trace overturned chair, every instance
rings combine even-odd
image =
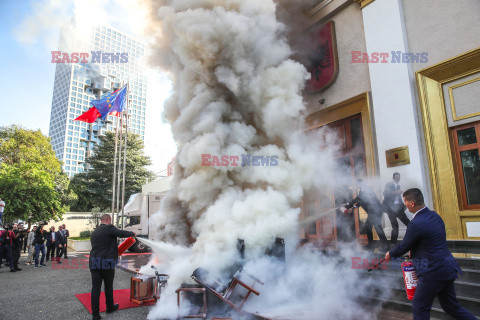
[[[198,312],[180,318],[186,318],[219,319],[238,319],[239,315],[243,319],[260,319],[255,315],[243,310],[244,305],[252,294],[259,296],[260,292],[255,287],[259,285],[265,285],[262,281],[247,272],[243,268],[245,257],[244,252],[245,248],[244,241],[240,238],[237,244],[240,260],[232,266],[231,274],[233,274],[227,282],[223,282],[210,276],[208,271],[202,268],[197,268],[193,273],[191,277],[195,282],[195,284],[183,284],[177,291],[177,300],[179,308],[181,301],[180,297],[182,293],[186,296],[190,303],[198,308]],[[274,243],[266,250],[265,255],[273,257],[285,263],[285,245],[284,240],[280,238],[276,238]]]
[[[230,280],[227,285],[223,285],[221,282],[209,279],[209,275],[207,271],[201,268],[197,268],[192,274],[192,278],[197,284],[184,284],[176,290],[177,294],[177,301],[179,308],[181,301],[180,296],[182,293],[186,295],[191,304],[199,308],[196,313],[181,317],[184,318],[198,318],[207,319],[207,309],[209,316],[219,314],[223,315],[232,313],[237,313],[243,316],[247,314],[242,308],[249,297],[252,293],[258,296],[260,293],[254,287],[259,284],[263,285],[263,282],[245,272],[237,272]],[[245,278],[248,278],[251,284],[247,284]]]

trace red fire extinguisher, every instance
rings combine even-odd
[[[402,268],[404,281],[408,300],[412,300],[414,296],[416,289],[418,280],[413,263],[411,261],[405,260],[401,265]]]
[[[130,237],[126,239],[118,246],[118,253],[119,257],[121,255],[136,242],[135,238],[134,237]]]

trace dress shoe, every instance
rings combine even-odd
[[[46,267],[48,265],[44,264],[42,264],[40,265]]]
[[[98,315],[93,315],[92,318],[92,320],[99,320],[103,318],[99,315],[101,314],[96,314]]]
[[[13,269],[17,270],[15,271],[21,271],[22,269],[17,267]]]
[[[106,310],[106,313],[112,313],[118,310],[119,308],[119,304],[114,304],[113,308],[111,309]]]
[[[10,269],[10,272],[16,272],[18,271],[14,269]]]

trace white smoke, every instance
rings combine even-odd
[[[58,43],[58,35],[60,28],[64,27],[67,21],[71,20],[75,21],[75,27],[68,36],[86,41],[90,34],[90,29],[100,24],[119,26],[126,32],[137,37],[143,36],[143,30],[145,30],[145,17],[146,8],[143,1],[137,0],[42,0],[40,1],[31,1],[30,9],[31,13],[26,15],[14,30],[14,32],[19,42],[30,45],[40,42],[53,49],[57,47]],[[70,49],[72,51],[83,49],[73,43]]]
[[[161,210],[151,219],[158,229],[155,240],[163,245],[153,246],[157,260],[156,267],[170,276],[168,285],[161,299],[149,315],[149,319],[176,318],[181,311],[177,310],[175,290],[199,267],[206,269],[216,278],[228,277],[228,271],[238,260],[237,239],[245,239],[247,270],[266,282],[259,297],[252,298],[246,306],[249,310],[268,313],[282,304],[286,308],[280,314],[296,313],[296,319],[359,319],[354,290],[358,283],[358,273],[352,273],[348,261],[354,252],[343,249],[338,256],[348,263],[340,264],[309,248],[295,249],[298,232],[299,205],[306,190],[330,190],[335,178],[334,145],[323,129],[309,136],[304,125],[306,109],[301,95],[308,73],[303,65],[291,59],[293,53],[285,36],[287,27],[277,20],[277,8],[274,0],[164,0],[151,2],[152,16],[150,31],[156,38],[151,62],[168,72],[173,80],[173,94],[166,106],[164,116],[171,124],[174,137],[179,145],[172,188],[162,202]],[[202,154],[237,156],[244,154],[278,157],[278,166],[202,166]],[[265,258],[264,254],[277,237],[286,239],[289,247],[285,275],[274,271],[283,268],[276,260]],[[178,255],[165,252],[165,242],[184,247]],[[149,272],[150,264],[141,271]]]

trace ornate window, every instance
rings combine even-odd
[[[480,126],[480,122],[476,122],[476,123],[464,125],[454,128],[452,135],[455,155],[458,183],[461,196],[460,202],[463,209],[476,209],[480,208]]]

